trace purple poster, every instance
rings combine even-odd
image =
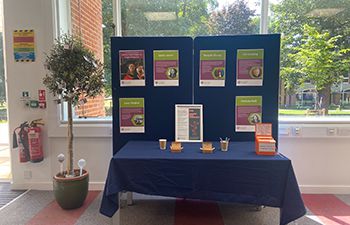
[[[261,123],[262,121],[262,96],[236,96],[236,132],[254,132],[255,130],[255,124],[257,123]]]
[[[145,63],[144,56],[144,50],[120,50],[119,52],[120,68],[120,86],[145,86],[145,68],[144,61]]]
[[[153,53],[154,76],[154,86],[179,86],[179,54],[178,50],[155,50]]]
[[[239,49],[237,52],[237,86],[262,86],[263,84],[263,78],[264,72],[263,74],[264,50],[262,49]]]
[[[211,87],[224,87],[225,85],[225,79],[226,73],[225,69],[226,59],[226,54],[225,50],[201,50],[200,53],[200,73],[199,86],[204,87],[206,86]]]
[[[119,101],[120,111],[119,109],[120,117],[120,133],[143,133],[145,132],[144,123],[145,125],[144,104],[144,99],[142,98],[120,98]]]

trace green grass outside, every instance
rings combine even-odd
[[[300,115],[301,116],[305,116],[306,114],[306,110],[290,109],[279,109],[279,115],[292,115],[296,116]],[[350,110],[329,110],[329,115],[350,115]]]
[[[0,114],[2,115],[6,114],[7,108],[7,104],[5,103],[2,105],[0,105]],[[0,118],[0,124],[6,123],[9,121],[5,120],[1,120]]]
[[[105,98],[104,103],[104,107],[108,108],[113,105],[112,103],[112,99],[108,99],[107,101]]]

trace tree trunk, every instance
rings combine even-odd
[[[330,83],[328,86],[327,84],[324,88],[319,91],[319,101],[322,97],[322,105],[321,103],[320,108],[325,110],[325,115],[328,115],[328,112],[330,104],[331,85]]]
[[[72,109],[72,101],[71,99],[67,101],[68,105],[67,104],[68,110],[68,159],[67,168],[67,172],[69,175],[73,175],[73,126]]]

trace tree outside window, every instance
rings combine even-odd
[[[349,70],[350,24],[350,1],[346,0],[307,0],[303,1],[295,0],[281,0],[271,6],[272,10],[270,28],[270,32],[282,33],[281,56],[281,75],[282,81],[281,90],[281,108],[280,112],[285,115],[291,114],[296,115],[320,114],[331,115],[350,115],[350,99],[346,97],[346,92],[350,87],[347,79],[350,69]],[[311,86],[315,92],[313,99],[313,105],[300,104],[296,96],[301,94]]]

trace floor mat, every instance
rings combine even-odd
[[[13,200],[25,192],[24,190],[22,191],[13,191],[12,192],[10,183],[6,182],[0,182],[0,209]]]

